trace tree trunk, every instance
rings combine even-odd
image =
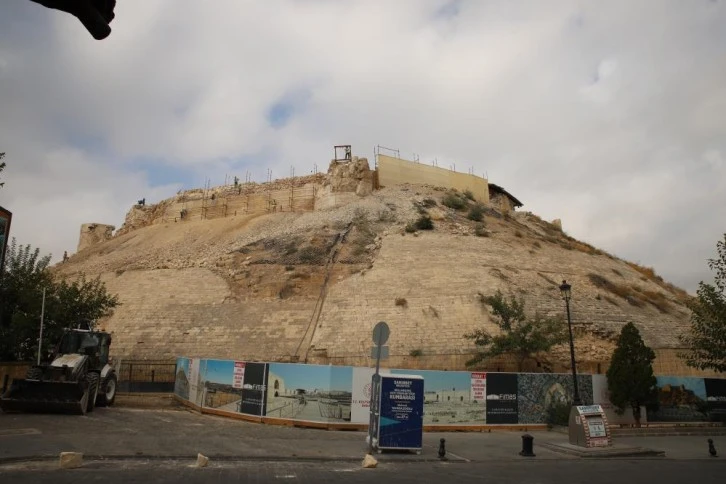
[[[641,426],[641,409],[640,405],[637,403],[632,405],[633,414],[635,421],[636,428],[640,428]]]

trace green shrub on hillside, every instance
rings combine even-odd
[[[472,205],[466,217],[470,220],[479,222],[482,221],[484,214],[484,208],[481,204],[477,204],[473,206]]]
[[[457,210],[461,210],[465,208],[467,204],[466,200],[456,193],[452,192],[448,192],[442,199],[442,204],[447,207]]]

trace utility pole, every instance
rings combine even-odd
[[[41,361],[42,345],[42,341],[44,325],[44,312],[46,292],[46,288],[43,288],[42,297],[41,315],[40,320],[40,333],[39,335],[38,346],[37,365],[40,365]]]

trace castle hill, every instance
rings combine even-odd
[[[656,351],[655,367],[664,375],[677,371],[699,374],[678,359],[679,337],[688,327],[687,294],[647,269],[568,236],[560,220],[544,221],[522,204],[527,194],[516,194],[481,177],[377,153],[373,163],[348,151],[330,162],[328,172],[261,183],[244,183],[234,179],[228,185],[183,191],[154,205],[142,200],[130,208],[120,229],[99,222],[82,225],[77,252],[53,268],[60,276],[100,276],[110,292],[118,295],[121,304],[100,324],[114,335],[113,353],[123,359],[172,359],[179,355],[339,365],[370,365],[370,331],[379,320],[391,324],[390,367],[463,371],[476,346],[462,336],[481,327],[495,329],[483,298],[497,291],[523,298],[528,312],[552,316],[564,315],[559,286],[564,278],[573,286],[572,314],[578,369],[584,372],[605,373],[621,326],[632,321],[638,326],[646,343]],[[568,344],[561,344],[535,359],[524,361],[522,370],[568,372],[570,367]],[[492,371],[518,371],[514,359],[503,357],[483,362],[482,369]],[[431,227],[416,228],[421,219],[429,220]]]

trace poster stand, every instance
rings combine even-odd
[[[379,410],[376,428],[376,448],[379,453],[384,450],[409,450],[420,454],[422,447],[423,422],[424,386],[424,377],[416,375],[388,375],[380,374],[380,391],[378,395],[378,406]]]
[[[584,406],[573,406],[571,410],[569,424],[569,444],[576,445],[587,448],[602,447],[608,447],[612,445],[612,439],[606,415],[601,405],[586,405]]]

